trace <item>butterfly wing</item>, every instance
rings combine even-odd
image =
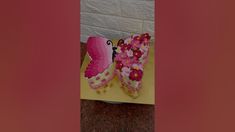
[[[112,54],[113,50],[112,49],[112,45],[107,43],[109,40],[105,38],[101,37],[89,37],[87,43],[87,51],[89,56],[91,60],[86,69],[85,74],[85,78],[86,76],[89,80],[87,81],[92,83],[89,84],[93,84],[90,86],[94,88],[100,87],[106,84],[111,79],[113,75],[112,67],[113,62],[112,61]],[[106,73],[108,72],[109,74]]]

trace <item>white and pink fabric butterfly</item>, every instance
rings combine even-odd
[[[116,47],[113,45],[112,41],[102,37],[89,37],[87,43],[87,51],[89,56],[91,60],[87,67],[85,72],[85,76],[88,80],[90,87],[94,89],[98,89],[104,86],[112,80],[115,75],[117,75],[122,85],[126,86],[130,91],[138,91],[141,87],[141,82],[143,75],[143,71],[144,65],[147,61],[149,50],[149,43],[151,36],[147,33],[142,34],[136,34],[124,39],[120,39]]]

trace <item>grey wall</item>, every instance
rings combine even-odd
[[[136,33],[149,32],[153,37],[154,33],[154,0],[81,0],[81,41],[85,43],[89,35],[96,35],[103,36],[110,39],[126,37],[132,33]]]

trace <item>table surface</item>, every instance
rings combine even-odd
[[[121,104],[111,104],[103,102],[98,101],[86,100],[81,100],[81,131],[84,132],[138,132],[153,132],[154,130],[154,105],[132,104],[125,103]],[[83,43],[81,43],[81,66],[83,61],[86,54],[86,45]]]

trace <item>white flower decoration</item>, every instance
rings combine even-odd
[[[148,46],[142,45],[141,45],[140,49],[143,53],[144,52],[148,51]]]
[[[126,44],[130,44],[132,40],[130,36],[129,38],[125,39],[124,42]]]
[[[133,55],[133,51],[131,50],[127,50],[129,51],[126,51],[128,57],[132,57]]]
[[[133,63],[132,68],[138,70],[143,70],[143,68],[141,64],[134,64]]]
[[[130,72],[130,68],[126,67],[123,67],[122,70],[121,74],[123,75],[121,76],[129,76]]]

